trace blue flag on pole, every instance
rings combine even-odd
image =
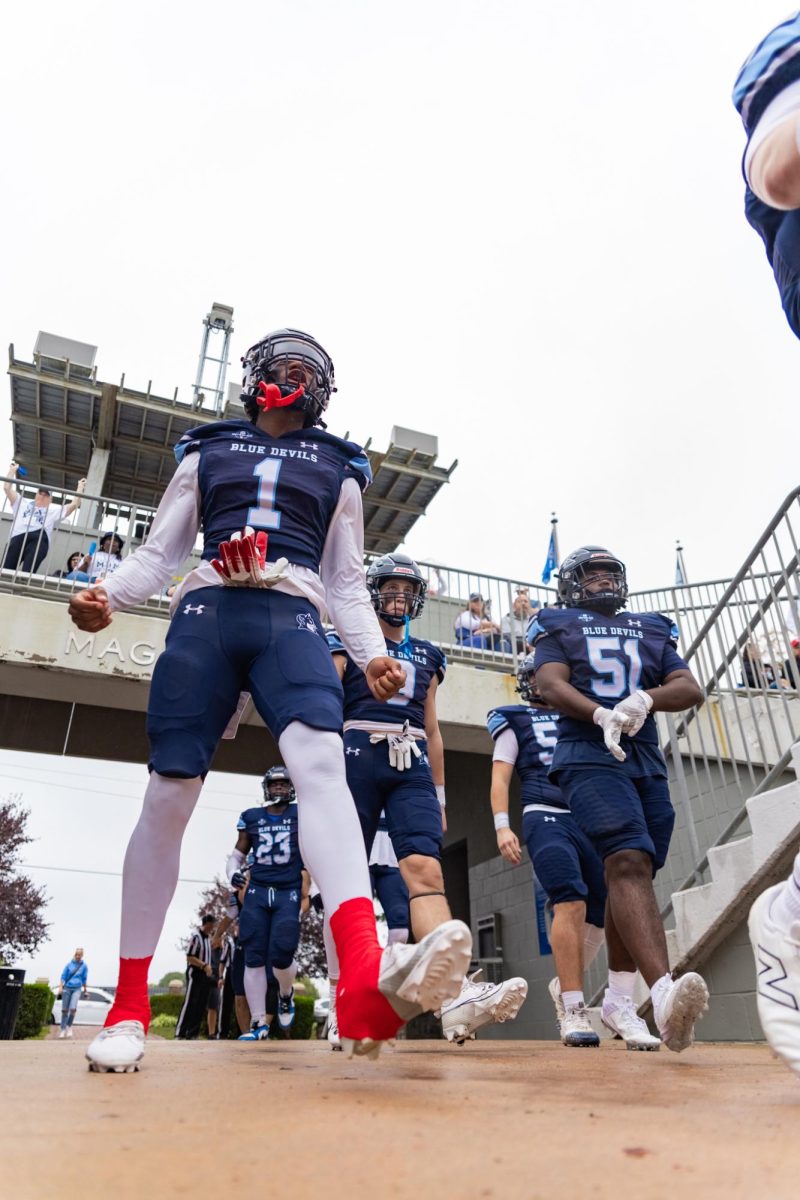
[[[558,568],[558,553],[557,549],[555,523],[551,528],[551,535],[548,548],[546,562],[542,574],[542,581],[545,585],[549,584],[552,573]]]

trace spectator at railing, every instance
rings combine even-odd
[[[101,535],[98,545],[90,548],[89,552],[82,560],[77,569],[69,574],[68,578],[91,583],[107,578],[122,564],[121,552],[124,546],[124,541],[119,535],[108,532]]]
[[[764,662],[760,648],[756,642],[751,641],[745,645],[742,652],[743,681],[742,686],[758,689],[775,689],[777,685],[772,665]]]
[[[68,518],[81,505],[81,496],[87,480],[81,479],[78,483],[75,497],[67,505],[53,505],[50,489],[40,487],[33,499],[27,499],[18,493],[12,482],[4,482],[3,487],[7,499],[12,508],[13,518],[8,542],[1,566],[8,569],[17,569],[27,572],[36,571],[48,553],[51,534],[60,523]],[[7,472],[10,476],[16,477],[18,464],[12,461]]]
[[[516,649],[517,653],[524,654],[526,650],[526,630],[531,619],[539,610],[538,603],[531,604],[528,587],[521,586],[517,588],[511,611],[504,616],[501,621],[501,631],[503,635]]]
[[[791,642],[791,656],[785,660],[782,673],[788,687],[797,689],[800,685],[800,639],[794,638]]]
[[[71,579],[75,577],[74,574],[78,569],[80,563],[85,556],[79,551],[73,553],[68,557],[65,568],[56,570],[52,574],[54,578],[60,578]]]
[[[487,610],[487,605],[480,593],[472,592],[469,597],[467,608],[456,619],[454,625],[456,640],[465,646],[481,649],[492,649],[510,653],[511,645],[502,635],[501,627],[492,620]]]

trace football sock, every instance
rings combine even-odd
[[[136,1020],[141,1021],[147,1033],[150,1021],[150,1007],[148,995],[148,973],[152,956],[137,958],[120,958],[118,983],[113,1003],[104,1022],[105,1026],[110,1026],[126,1020]]]
[[[409,930],[406,928],[396,928],[388,930],[388,945],[398,944],[404,944],[408,942],[409,934]]]
[[[323,926],[323,938],[325,947],[328,975],[330,980],[338,980],[340,972],[338,955],[334,938],[330,926],[329,916],[326,911]]]
[[[584,1004],[584,994],[582,990],[580,991],[562,991],[561,995],[563,1003],[566,1009],[573,1008]]]
[[[279,968],[273,965],[272,972],[278,984],[280,995],[287,996],[292,992],[294,982],[298,972],[298,966],[297,962],[293,960],[289,967],[283,968]]]
[[[121,931],[120,953],[123,959],[143,959],[153,955],[161,933],[166,913],[177,886],[182,838],[200,793],[203,781],[198,777],[187,779],[170,778],[151,772],[140,817],[129,842],[123,866]]]
[[[357,897],[344,902],[331,916],[331,929],[336,942],[342,969],[337,992],[337,1015],[340,1032],[343,1036],[356,1039],[367,1038],[382,1040],[394,1037],[398,1030],[404,1023],[378,989],[382,951],[378,943],[372,898]]]
[[[608,971],[608,985],[606,991],[606,998],[611,1002],[618,1002],[627,999],[633,1000],[637,972],[621,971]]]
[[[585,922],[584,929],[584,970],[588,969],[605,941],[605,934],[603,929]]]
[[[792,927],[800,923],[800,853],[795,860],[792,873],[780,891],[770,905],[770,917],[778,928],[786,933],[791,933]]]
[[[266,998],[267,982],[266,969],[262,967],[245,967],[244,974],[244,981],[245,993],[250,1011],[251,1019],[251,1025],[265,1025],[266,1011]]]

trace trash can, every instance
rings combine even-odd
[[[22,994],[25,972],[17,968],[9,967],[0,967],[0,1040],[11,1040],[13,1036]]]

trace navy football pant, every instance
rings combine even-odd
[[[147,731],[150,742],[150,769],[168,777],[191,778],[206,775],[220,738],[243,690],[251,693],[256,709],[277,741],[294,720],[316,729],[338,732],[342,725],[343,692],[315,610],[307,600],[273,590],[220,587],[197,588],[186,596],[171,621],[165,648],[155,666],[148,707]]]
[[[604,927],[606,891],[603,866],[590,840],[568,811],[557,814],[534,810],[523,814],[523,835],[535,874],[552,904],[580,901],[586,903],[586,920],[590,925]]]
[[[409,904],[409,892],[398,867],[370,865],[370,874],[374,891],[383,909],[389,930],[410,928]]]
[[[250,967],[269,967],[285,968],[290,966],[299,942],[300,928],[300,888],[274,888],[252,883],[247,889],[240,918],[240,940],[245,950],[245,966]]]
[[[389,765],[387,741],[370,744],[370,733],[351,729],[344,733],[346,779],[353,796],[364,836],[367,853],[371,851],[381,814],[385,810],[388,831],[398,861],[415,853],[439,859],[443,837],[441,811],[426,752],[427,743],[422,739],[416,742],[423,755],[419,758],[412,756],[411,769],[401,772]]]
[[[567,798],[573,817],[589,838],[603,862],[612,854],[625,849],[642,850],[651,856],[654,875],[666,860],[675,819],[666,778],[657,776],[630,777],[610,767],[596,765],[588,768],[562,768],[559,773],[559,785]]]

